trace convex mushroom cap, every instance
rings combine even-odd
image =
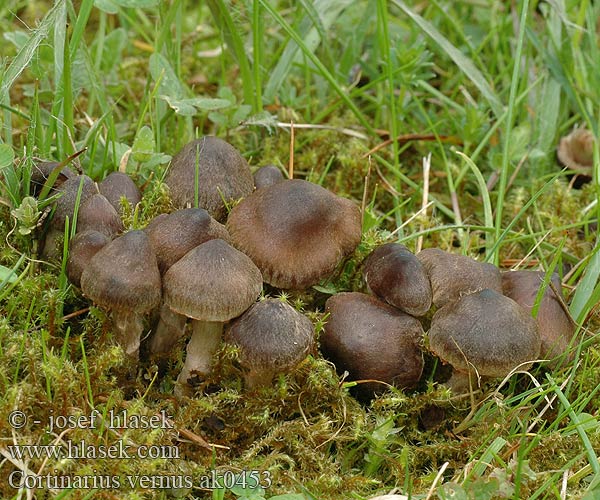
[[[258,169],[253,175],[254,185],[256,189],[258,189],[272,185],[284,180],[284,177],[280,169],[274,165],[267,165]]]
[[[498,268],[492,264],[480,262],[467,256],[453,254],[436,248],[427,248],[418,253],[417,257],[421,262],[428,273],[433,295],[433,302],[437,307],[441,307],[460,298],[461,296],[476,292],[486,288],[502,293],[502,285],[501,274]]]
[[[77,232],[91,230],[97,231],[104,234],[110,238],[112,238],[124,230],[124,226],[120,217],[116,210],[102,194],[97,193],[87,199],[80,207],[77,219]]]
[[[164,276],[164,301],[163,308],[167,307],[174,312],[193,319],[193,334],[187,346],[185,364],[178,378],[178,394],[189,394],[189,380],[194,374],[207,375],[210,371],[212,358],[220,343],[224,323],[240,315],[254,303],[262,289],[262,277],[259,270],[247,256],[220,239],[212,239],[194,248],[168,269]]]
[[[302,361],[308,355],[314,344],[314,328],[310,320],[288,304],[276,299],[266,299],[255,304],[242,315],[231,323],[226,336],[228,342],[239,347],[239,362],[246,370],[245,379],[246,385],[250,388],[270,384],[275,374],[289,371]]]
[[[169,186],[173,201],[178,208],[185,208],[194,205],[196,184],[198,191],[198,206],[207,210],[212,217],[219,221],[223,221],[227,217],[225,203],[235,201],[251,193],[253,189],[253,178],[247,162],[235,148],[226,142],[218,138],[210,136],[204,136],[185,145],[173,158],[164,182]],[[196,169],[197,171],[197,185],[196,181]]]
[[[413,316],[422,316],[427,313],[431,306],[432,300],[432,290],[426,270],[418,258],[403,245],[396,243],[388,243],[374,249],[365,261],[363,269],[363,277],[370,291],[390,304]]]
[[[562,294],[561,281],[555,272],[551,277],[552,288],[549,282],[545,289],[538,308],[536,320],[538,324],[538,329],[541,339],[541,347],[540,358],[551,360],[567,352],[569,345],[572,340],[575,330],[575,326],[563,308],[564,300]],[[523,271],[510,271],[502,273],[503,290],[505,295],[511,298],[531,315],[538,292],[544,283],[545,273],[541,271],[521,270]],[[559,292],[559,298],[555,291]]]
[[[465,296],[439,309],[433,316],[429,333],[429,345],[431,350],[444,361],[452,365],[455,370],[466,373],[476,371],[479,375],[493,377],[504,377],[517,367],[522,370],[529,369],[539,355],[541,342],[536,323],[530,315],[513,300],[493,290],[485,289]]]
[[[117,331],[117,338],[128,355],[137,358],[143,325],[142,320],[143,315],[159,305],[161,298],[161,281],[155,254],[145,233],[139,230],[134,230],[120,236],[105,246],[92,257],[81,276],[81,288],[83,293],[101,307],[110,311]]]
[[[152,220],[144,230],[149,237],[156,254],[161,274],[165,273],[170,267],[192,249],[205,242],[212,239],[229,240],[229,235],[224,226],[213,219],[206,210],[198,208],[190,208],[175,211],[169,214],[162,214]]]
[[[335,294],[326,301],[326,309],[329,316],[320,339],[323,354],[334,363],[339,374],[346,371],[350,374],[348,380],[376,380],[402,388],[412,388],[417,384],[423,369],[423,357],[420,345],[423,335],[422,326],[417,319],[372,296],[356,292]],[[360,383],[356,389],[360,399],[370,399],[378,392],[385,392],[385,386],[374,382]]]
[[[294,179],[284,181],[259,189],[243,200],[231,211],[227,224],[233,244],[251,258],[261,271],[266,282],[279,288],[303,289],[315,284],[331,273],[342,260],[355,249],[361,238],[361,218],[359,208],[352,202],[340,197],[317,185],[303,180]]]
[[[141,192],[131,178],[126,174],[122,172],[112,172],[97,185],[100,192],[109,202],[120,215],[123,212],[122,199],[129,203],[131,207],[135,207],[141,200]]]
[[[80,287],[80,281],[83,271],[88,265],[90,260],[96,253],[110,242],[110,238],[106,234],[93,230],[78,232],[70,242],[69,247],[69,255],[66,267],[67,276],[70,282],[77,287]]]

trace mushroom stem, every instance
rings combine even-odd
[[[133,359],[137,363],[139,356],[139,350],[143,326],[142,315],[136,312],[126,311],[114,311],[112,315],[113,323],[115,330],[117,343],[122,346],[127,356]]]
[[[192,323],[193,332],[187,346],[185,363],[178,377],[178,383],[182,386],[189,386],[188,380],[194,371],[207,376],[211,372],[212,359],[220,344],[223,328],[223,322],[210,322],[194,320]]]
[[[244,374],[244,382],[247,389],[255,389],[266,386],[270,386],[273,380],[276,371],[269,370],[262,367],[259,369],[251,369]]]
[[[173,347],[184,334],[187,317],[173,311],[168,305],[163,302],[160,312],[160,320],[150,341],[149,350],[150,354],[166,353],[170,352]]]

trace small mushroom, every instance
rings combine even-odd
[[[569,134],[561,138],[557,150],[557,157],[561,165],[575,172],[575,179],[574,183],[575,187],[579,187],[583,184],[591,181],[592,176],[593,160],[594,137],[591,131],[581,128],[576,128]]]
[[[101,194],[104,195],[109,202],[119,214],[122,214],[123,210],[121,199],[125,199],[133,208],[142,200],[141,192],[133,181],[127,174],[120,172],[112,172],[98,184],[98,188]]]
[[[250,169],[246,161],[236,149],[226,142],[218,138],[210,136],[204,136],[185,145],[173,158],[164,182],[169,187],[174,204],[179,208],[194,206],[196,188],[198,192],[198,206],[207,210],[212,217],[219,221],[223,221],[227,216],[225,204],[239,199],[250,194],[253,189],[253,181]]]
[[[187,346],[187,352],[184,366],[178,378],[178,393],[189,394],[191,387],[188,380],[195,375],[206,375],[210,373],[212,358],[220,343],[224,323],[240,315],[254,303],[262,288],[262,278],[259,271],[249,258],[220,239],[212,239],[194,248],[169,268],[163,278],[164,304],[174,312],[192,319],[192,336]]]
[[[404,246],[397,243],[389,243],[380,246],[371,252],[365,261],[363,269],[363,277],[370,291],[390,304],[413,316],[422,316],[427,313],[431,306],[432,300],[432,290],[426,270],[418,258]]]
[[[255,188],[258,189],[272,185],[284,180],[284,177],[280,169],[274,165],[267,165],[258,169],[253,175],[254,183]]]
[[[54,170],[59,166],[60,162],[34,159],[32,166],[30,179],[32,188],[31,191],[33,196],[38,196],[42,190],[44,185]],[[57,189],[67,180],[77,175],[69,168],[65,166],[60,171],[52,187],[53,191]]]
[[[141,335],[143,330],[143,316],[161,303],[161,281],[155,254],[144,231],[134,230],[120,236],[105,246],[92,257],[81,274],[81,288],[83,293],[101,307],[110,311],[116,332],[116,339],[130,358],[137,362]]]
[[[90,198],[98,192],[97,187],[90,177],[83,175],[79,175],[68,179],[59,186],[56,191],[61,195],[56,201],[54,213],[45,236],[44,246],[42,253],[47,259],[58,259],[62,254],[62,249],[58,244],[64,235],[66,219],[68,218],[72,227],[76,204],[80,187],[81,185],[81,193],[79,196],[79,208]]]
[[[243,200],[231,211],[227,224],[233,244],[250,257],[261,271],[266,282],[280,288],[303,289],[315,284],[333,272],[340,262],[356,248],[361,238],[361,215],[358,207],[351,201],[337,196],[322,187],[303,180],[295,179],[284,181],[259,189]]]
[[[433,294],[433,302],[438,308],[456,300],[462,296],[479,291],[486,288],[502,293],[502,285],[501,274],[498,268],[492,264],[479,262],[467,256],[457,255],[435,248],[427,248],[418,253],[417,257],[421,262],[428,273]]]
[[[100,232],[111,238],[124,231],[124,226],[118,213],[104,196],[100,194],[94,194],[81,205],[78,213],[77,224],[77,232],[91,230]]]
[[[66,273],[70,282],[77,287],[80,287],[80,283],[81,275],[91,259],[96,253],[110,242],[110,238],[106,234],[93,230],[78,232],[74,238],[70,241],[69,250],[69,255],[66,267]]]
[[[423,335],[422,326],[417,319],[372,296],[356,292],[335,294],[327,300],[326,307],[329,317],[320,338],[322,353],[335,364],[338,373],[348,372],[350,381],[361,380],[377,381],[403,388],[412,388],[417,384],[422,373],[424,361],[420,345]],[[366,382],[358,385],[355,390],[359,399],[368,400],[386,389],[383,384],[375,382]]]
[[[536,323],[531,316],[513,300],[491,289],[484,289],[465,296],[437,310],[432,319],[428,336],[430,349],[443,361],[450,364],[454,369],[456,377],[451,382],[457,390],[461,381],[468,380],[469,372],[485,377],[504,377],[517,367],[522,370],[528,370],[540,354],[541,341]]]
[[[243,314],[231,322],[226,335],[226,340],[239,348],[239,360],[241,365],[245,370],[244,379],[246,387],[251,389],[262,386],[270,385],[274,376],[279,373],[288,372],[301,362],[308,355],[314,344],[314,328],[310,320],[291,306],[277,299],[266,299],[255,304]]]
[[[199,208],[190,208],[175,211],[169,214],[162,214],[152,220],[144,230],[149,237],[156,254],[160,271],[163,275],[174,263],[195,247],[211,239],[229,240],[229,235],[225,227],[213,219],[206,210]]]
[[[551,360],[566,353],[573,338],[575,330],[575,325],[563,308],[564,301],[561,290],[561,281],[555,272],[551,277],[552,286],[547,284],[539,305],[536,318],[541,339],[541,347],[540,358]],[[537,295],[544,282],[545,272],[535,271],[521,270],[523,271],[510,271],[502,273],[503,290],[505,295],[511,298],[531,315]],[[560,294],[559,298],[556,292]]]

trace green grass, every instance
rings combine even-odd
[[[124,486],[129,475],[191,477],[195,487],[119,489],[105,492],[97,485],[51,492],[47,498],[264,498],[287,494],[280,500],[365,498],[394,490],[413,498],[593,498],[600,493],[599,353],[596,337],[600,327],[600,239],[587,226],[600,216],[600,151],[596,142],[593,181],[580,190],[573,189],[554,158],[558,139],[578,124],[600,134],[600,49],[598,36],[600,5],[589,0],[501,2],[303,0],[298,2],[254,1],[59,0],[6,0],[0,7],[0,319],[0,494],[1,498],[26,498],[4,479],[16,468],[44,474],[115,478]],[[235,349],[221,349],[214,376],[205,394],[182,405],[172,395],[183,352],[174,354],[163,372],[152,362],[143,362],[137,382],[124,388],[117,380],[127,366],[122,352],[114,346],[107,314],[92,306],[65,279],[66,242],[62,260],[45,264],[38,255],[50,184],[36,202],[31,196],[30,176],[33,157],[64,161],[97,180],[120,168],[146,189],[141,207],[124,216],[127,228],[138,228],[171,206],[162,181],[171,156],[185,143],[202,134],[218,134],[239,148],[254,168],[267,163],[288,165],[290,130],[280,124],[297,123],[294,153],[295,177],[307,178],[365,206],[363,242],[335,279],[305,293],[290,292],[288,300],[322,326],[324,301],[332,291],[365,290],[359,275],[362,260],[379,243],[398,240],[414,250],[418,241],[509,267],[519,263],[560,273],[577,331],[571,362],[553,370],[542,367],[488,384],[471,399],[454,396],[436,382],[444,368],[428,353],[422,384],[412,393],[392,389],[365,408],[349,395],[349,387],[317,353],[272,388],[250,395],[242,391]],[[58,444],[61,440],[99,445],[122,441],[135,445],[177,446],[181,457],[142,459],[17,460],[8,450],[12,444]],[[50,416],[100,414],[103,418],[123,410],[150,416],[166,411],[176,428],[111,430],[105,425],[49,433]],[[212,490],[199,488],[201,479],[215,470],[238,482]],[[251,488],[243,471],[266,471],[273,484],[265,490]],[[22,430],[11,429],[8,418],[17,409],[31,417]],[[428,190],[424,192],[423,157],[432,154]],[[198,437],[223,446],[207,451]],[[426,215],[417,215],[424,197],[430,204]],[[386,146],[367,156],[381,141],[398,138]],[[34,498],[46,498],[42,487]],[[404,140],[415,133],[424,139]]]

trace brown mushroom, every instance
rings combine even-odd
[[[70,241],[69,248],[69,255],[66,267],[66,273],[70,282],[77,287],[80,287],[80,283],[81,275],[91,259],[96,253],[110,242],[110,238],[106,234],[93,230],[78,232],[74,238]]]
[[[126,354],[134,360],[138,358],[140,340],[143,329],[143,316],[161,303],[161,281],[155,255],[148,238],[143,231],[135,230],[124,234],[106,245],[91,258],[81,275],[81,288],[83,293],[101,307],[110,311],[115,329],[116,339],[123,347]]]
[[[122,198],[133,208],[141,201],[142,196],[140,191],[131,178],[127,174],[120,172],[112,172],[98,184],[99,191],[109,202],[120,215],[123,211]]]
[[[480,262],[467,256],[457,255],[435,248],[429,248],[423,250],[416,255],[421,262],[429,275],[433,296],[433,302],[438,308],[456,300],[462,296],[488,288],[502,293],[502,285],[501,274],[498,268],[492,264]]]
[[[162,214],[152,220],[144,230],[149,237],[156,254],[160,271],[163,275],[174,263],[195,247],[211,239],[229,240],[229,235],[225,227],[213,219],[206,210],[199,208],[190,208],[175,211],[169,214]]]
[[[303,180],[285,180],[258,190],[243,200],[231,211],[227,224],[233,244],[251,258],[261,271],[266,282],[276,287],[298,289],[307,288],[332,273],[338,264],[355,249],[361,238],[361,217],[359,209],[353,202],[335,195],[322,187]]]
[[[236,149],[226,142],[218,138],[210,136],[204,136],[185,145],[173,158],[164,182],[170,189],[172,200],[178,208],[184,208],[195,205],[196,189],[198,196],[198,207],[206,209],[212,217],[219,221],[223,221],[227,217],[225,202],[230,203],[250,194],[253,189],[253,183],[251,171],[246,161]]]
[[[591,131],[581,128],[576,128],[569,134],[561,138],[557,150],[557,157],[561,165],[575,172],[575,178],[574,183],[575,187],[579,187],[583,184],[591,181],[593,164],[593,151],[595,138]]]
[[[258,169],[253,175],[254,185],[256,189],[258,189],[272,185],[284,180],[284,177],[280,169],[274,165],[267,165]]]
[[[404,246],[397,243],[388,243],[374,249],[364,262],[363,277],[370,291],[390,304],[413,316],[422,316],[427,313],[431,306],[432,300],[432,290],[426,270],[418,258]]]
[[[262,290],[262,278],[259,271],[249,258],[220,239],[213,239],[194,248],[169,268],[163,278],[164,304],[174,312],[192,319],[192,337],[188,343],[185,364],[178,378],[178,394],[190,394],[190,379],[197,375],[204,376],[210,373],[212,358],[220,343],[224,323],[238,316],[252,305]]]
[[[310,320],[287,303],[277,299],[266,299],[255,304],[231,323],[226,334],[226,340],[239,348],[239,361],[245,371],[244,376],[245,385],[250,389],[271,384],[273,378],[276,374],[290,371],[306,357],[314,345],[314,328]]]
[[[125,229],[118,213],[104,196],[100,194],[95,194],[82,203],[78,212],[77,225],[77,232],[91,230],[100,232],[111,238],[122,232]]]
[[[420,345],[423,335],[423,330],[419,321],[413,317],[372,296],[355,292],[335,294],[326,301],[326,311],[330,314],[320,338],[322,353],[335,364],[338,373],[348,372],[348,380],[371,380],[368,382],[359,384],[355,390],[359,399],[370,399],[386,389],[385,384],[390,384],[402,388],[413,388],[418,382],[423,369],[423,357]]]
[[[568,352],[575,330],[575,325],[563,307],[564,301],[561,290],[561,281],[555,272],[551,277],[552,286],[547,283],[537,311],[536,319],[538,324],[538,329],[541,339],[541,348],[540,357],[545,359],[552,360]],[[545,272],[535,271],[521,270],[523,271],[510,271],[502,273],[503,292],[531,314],[539,291],[544,284]]]
[[[531,316],[513,300],[491,289],[484,289],[465,296],[439,309],[433,316],[428,336],[430,349],[440,358],[454,368],[456,377],[451,382],[457,390],[465,387],[459,387],[459,381],[467,379],[469,373],[486,377],[506,377],[513,369],[528,370],[540,354],[541,341],[536,323]]]

